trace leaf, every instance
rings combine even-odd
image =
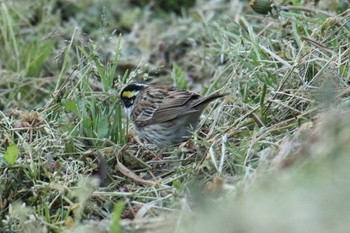
[[[12,144],[8,146],[6,152],[4,154],[4,158],[9,165],[14,165],[18,157],[19,153],[19,151],[16,144]]]
[[[78,114],[76,115],[80,115],[78,113],[78,107],[76,102],[72,100],[64,99],[62,99],[61,103],[62,103],[66,111],[72,112]]]
[[[187,85],[186,76],[185,72],[175,63],[174,62],[171,75],[175,83],[175,86],[179,89],[187,89]]]
[[[125,205],[125,203],[121,201],[120,201],[116,203],[115,202],[114,209],[112,215],[112,221],[109,233],[121,233],[122,231],[121,232],[120,218]]]
[[[117,165],[116,167],[121,173],[135,181],[144,184],[142,185],[151,186],[160,185],[157,182],[149,180],[145,180],[143,179],[132,171],[130,170],[121,163],[118,161],[117,160]]]
[[[107,136],[109,129],[109,123],[108,116],[103,116],[98,120],[97,125],[97,131],[99,138],[103,138]]]

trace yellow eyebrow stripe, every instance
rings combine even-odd
[[[131,98],[135,96],[135,93],[130,91],[125,91],[122,93],[122,97],[129,98]]]

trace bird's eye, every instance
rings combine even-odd
[[[134,98],[130,98],[128,99],[127,100],[127,106],[129,106],[133,105],[134,101]]]
[[[135,101],[136,96],[134,95],[130,97],[126,97],[123,92],[121,99],[123,102],[125,107],[129,107],[133,105],[134,103],[134,99]]]

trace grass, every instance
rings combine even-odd
[[[256,14],[243,2],[198,1],[196,6],[180,13],[169,13],[143,2],[138,5],[129,1],[96,1],[82,2],[53,0],[32,2],[13,1],[0,3],[0,189],[0,230],[11,232],[270,232],[344,232],[348,228],[348,182],[349,96],[349,10],[324,12],[322,7],[301,6],[299,1],[284,6],[271,17]],[[135,133],[119,105],[119,92],[124,85],[135,80],[168,83],[206,95],[216,91],[229,92],[229,96],[208,106],[201,121],[201,126],[189,141],[175,148],[151,148],[140,146],[135,138]]]

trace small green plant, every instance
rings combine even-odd
[[[121,233],[122,231],[121,225],[120,223],[122,211],[123,211],[125,204],[125,203],[120,201],[116,203],[115,203],[113,212],[112,213],[112,222],[111,224],[109,233]]]
[[[12,144],[8,146],[6,152],[4,154],[4,158],[6,162],[10,165],[14,165],[18,157],[19,153],[19,152],[18,148],[16,144]]]
[[[80,74],[76,77],[70,76],[63,81],[62,71],[58,83],[62,84],[57,86],[55,93],[61,93],[55,98],[62,108],[57,108],[56,113],[51,116],[56,118],[65,112],[68,117],[73,117],[74,120],[68,124],[65,124],[62,129],[69,132],[69,135],[75,136],[79,136],[89,139],[96,146],[100,146],[105,143],[105,139],[109,139],[113,143],[121,145],[125,144],[126,140],[127,127],[123,116],[122,109],[119,103],[118,91],[114,87],[114,82],[124,83],[126,75],[120,77],[116,74],[119,56],[120,43],[118,43],[113,60],[106,64],[102,64],[95,49],[94,44],[90,47],[82,46],[77,46],[77,50],[79,61],[79,65],[75,67],[76,71]],[[100,80],[101,86],[97,87],[101,92],[96,91],[91,85],[96,79]],[[65,54],[69,54],[68,50],[70,50],[74,39],[74,34]],[[67,88],[73,83],[67,79],[75,79],[73,88]],[[62,70],[66,69],[66,55],[63,63]]]
[[[175,62],[173,65],[171,76],[174,82],[176,87],[179,89],[181,89],[186,90],[188,87],[186,78],[185,73]]]

